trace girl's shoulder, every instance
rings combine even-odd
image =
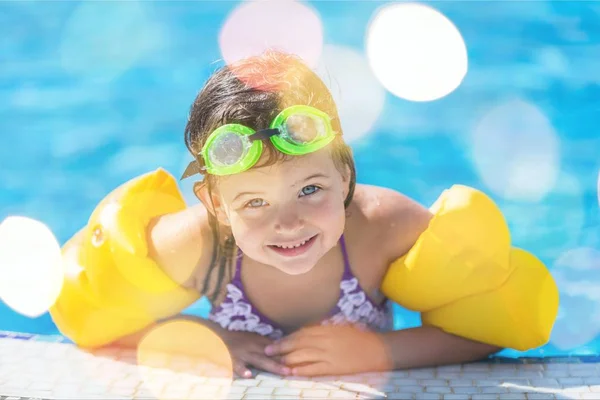
[[[361,237],[376,246],[379,252],[384,255],[385,259],[391,262],[405,254],[414,244],[419,236],[427,227],[432,216],[428,209],[413,199],[397,191],[388,188],[370,185],[357,184],[353,201],[349,209],[347,229],[359,232]]]

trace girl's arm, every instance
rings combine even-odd
[[[144,337],[161,323],[171,320],[188,320],[205,326],[212,330],[218,334],[222,334],[224,330],[217,324],[207,319],[191,315],[178,314],[178,315],[169,318],[163,319],[160,323],[156,322],[145,328],[135,333],[122,337],[112,343],[110,345],[125,348],[136,348]]]
[[[447,333],[433,326],[420,326],[422,327],[404,329],[380,334],[388,350],[388,359],[383,363],[391,363],[393,369],[419,368],[470,362],[480,360],[502,349],[495,346],[477,342]]]
[[[202,203],[178,212],[157,217],[150,222],[147,229],[148,254],[162,269],[170,278],[186,287],[199,289],[205,277],[212,255],[213,238],[208,222],[208,212]]]

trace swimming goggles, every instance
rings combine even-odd
[[[304,105],[296,105],[287,108],[280,112],[272,122],[269,128],[257,131],[240,124],[226,124],[214,130],[208,138],[200,153],[205,165],[201,171],[196,161],[191,162],[186,169],[181,179],[205,171],[214,175],[229,175],[239,173],[247,170],[256,164],[263,152],[263,139],[269,139],[275,148],[288,155],[305,155],[316,151],[324,147],[332,141],[335,137],[330,118],[327,114],[315,108]]]

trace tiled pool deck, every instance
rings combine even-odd
[[[136,351],[114,348],[104,349],[93,354],[78,349],[60,337],[19,334],[0,332],[0,400],[15,400],[32,398],[51,399],[224,399],[290,399],[294,398],[331,399],[354,399],[377,398],[400,399],[600,399],[600,357],[559,358],[555,359],[497,359],[491,362],[401,371],[390,373],[373,373],[349,376],[326,377],[315,379],[285,379],[269,374],[259,374],[252,379],[237,379],[232,382],[224,378],[205,376],[206,366],[179,359],[167,358],[153,368],[137,366]]]

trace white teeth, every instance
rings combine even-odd
[[[303,245],[308,241],[306,240],[303,241],[299,243],[300,244],[285,246],[287,245],[276,245],[276,247],[287,249],[295,248],[299,247]]]

